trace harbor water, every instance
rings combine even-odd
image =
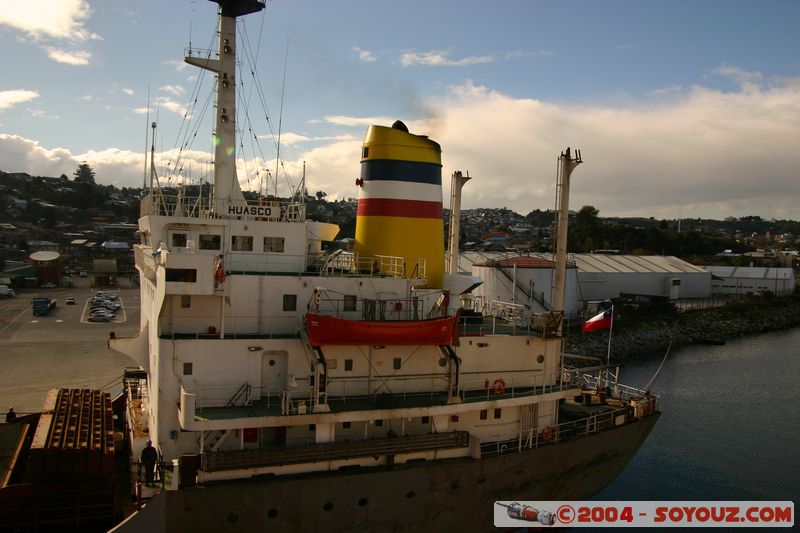
[[[737,339],[721,346],[691,346],[674,352],[669,356],[653,389],[662,399],[662,417],[638,453],[612,485],[596,496],[596,500],[792,500],[796,502],[800,499],[800,394],[796,391],[800,371],[800,327],[791,330]],[[620,382],[644,388],[660,364],[664,354],[654,354],[648,358],[630,362],[622,369]]]

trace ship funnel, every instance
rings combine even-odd
[[[381,256],[403,257],[405,261],[405,278],[425,277],[428,288],[442,288],[444,273],[444,230],[442,217],[441,146],[424,136],[411,134],[404,123],[397,120],[391,128],[373,125],[368,128],[362,147],[361,174],[356,183],[360,186],[355,235],[355,251],[362,258]],[[419,259],[425,264],[423,277],[420,270]]]

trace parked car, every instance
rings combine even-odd
[[[87,272],[83,270],[82,269],[79,273],[79,277],[83,278],[87,277]]]
[[[116,293],[107,291],[103,291],[95,293],[95,297],[99,297],[104,298],[111,300],[116,300],[120,297]]]
[[[55,288],[56,286],[57,285],[51,282],[47,282],[43,284],[42,283],[41,288]]]
[[[68,296],[66,299],[66,305],[75,305],[76,302],[75,297],[71,296]]]
[[[92,315],[94,316],[90,316],[88,320],[91,322],[110,322],[112,319],[112,317],[105,315]]]

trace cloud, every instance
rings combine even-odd
[[[431,66],[462,67],[494,62],[502,60],[512,60],[530,57],[549,56],[555,56],[554,52],[546,50],[516,50],[497,56],[492,55],[470,56],[455,60],[449,57],[451,52],[438,50],[423,52],[407,52],[402,54],[399,59],[401,66],[406,67],[422,65],[423,66]]]
[[[748,90],[758,90],[760,85],[763,80],[763,75],[759,72],[744,70],[738,67],[724,64],[711,70],[711,75],[732,80],[741,87]]]
[[[290,132],[283,132],[281,135],[281,144],[289,146],[297,145],[303,143],[316,143],[334,141],[350,141],[356,138],[352,135],[348,134],[325,136],[311,136]],[[259,135],[258,139],[272,139],[272,135]]]
[[[358,126],[359,127],[363,127],[375,124],[387,123],[391,124],[394,120],[387,117],[355,117],[340,115],[325,116],[321,121],[316,122],[325,122],[331,124],[352,127]]]
[[[582,149],[585,162],[573,175],[572,207],[593,204],[604,215],[649,215],[667,218],[710,215],[750,214],[771,204],[777,213],[798,218],[798,208],[794,205],[799,158],[794,147],[800,134],[800,87],[795,83],[764,85],[727,93],[697,86],[676,98],[673,93],[663,100],[622,107],[602,106],[560,106],[532,99],[515,98],[468,83],[455,87],[437,104],[444,114],[437,122],[438,138],[444,149],[445,176],[454,169],[469,170],[475,178],[464,190],[465,206],[504,205],[525,213],[532,209],[553,206],[556,156],[568,145]],[[750,73],[745,80],[759,80],[759,73]],[[425,132],[425,123],[413,125]]]
[[[18,89],[16,90],[8,90],[0,91],[0,110],[10,108],[21,103],[27,102],[39,97],[39,93],[36,91],[24,89]]]
[[[183,117],[187,112],[187,104],[179,102],[168,97],[159,96],[161,97],[155,97],[151,106],[151,110],[155,109],[160,107],[177,114]],[[134,112],[140,114],[145,114],[149,111],[147,107],[134,108]]]
[[[91,57],[91,53],[84,51],[69,51],[52,47],[46,47],[48,57],[57,62],[77,66],[84,66],[89,64],[89,60]]]
[[[720,71],[744,80],[750,85],[727,91],[697,85],[673,91],[644,95],[642,101],[611,105],[563,105],[530,98],[517,98],[469,81],[448,88],[444,95],[424,102],[439,111],[435,120],[405,120],[411,132],[430,136],[442,146],[444,199],[449,195],[449,175],[456,170],[468,171],[473,178],[463,190],[464,207],[507,207],[524,214],[534,209],[548,209],[554,205],[556,158],[567,146],[581,149],[584,161],[572,176],[571,207],[594,205],[602,216],[713,217],[756,215],[768,217],[800,219],[797,203],[797,174],[800,158],[795,146],[800,135],[800,77],[765,81],[761,74],[726,68]],[[350,129],[371,124],[391,125],[393,119],[334,115],[322,118],[328,128],[341,128],[324,137],[297,133],[284,133],[283,144],[301,147],[281,168],[279,182],[283,182],[284,167],[296,185],[306,161],[307,188],[327,192],[330,199],[356,197],[359,189],[353,184],[359,173],[361,136]],[[113,148],[76,155],[60,148],[49,149],[18,136],[0,135],[0,169],[52,175],[71,174],[82,159],[94,165],[100,183],[137,186],[141,185],[143,154]],[[276,162],[257,159],[239,167],[242,187],[259,188],[268,168],[274,172]],[[186,153],[183,168],[197,176],[208,170],[211,154],[195,151]],[[288,194],[288,187],[281,184],[280,194]]]
[[[367,50],[363,50],[356,46],[351,48],[361,62],[373,62],[377,59],[375,55],[371,52]]]
[[[120,89],[123,93],[129,96],[133,96],[134,95],[134,91],[132,89],[123,87],[123,88]]]
[[[181,60],[174,60],[164,60],[160,62],[163,66],[164,65],[173,67],[175,71],[182,71],[187,68],[188,64]]]
[[[170,93],[176,96],[180,96],[185,93],[185,89],[181,85],[173,84],[169,84],[160,87],[159,90]]]
[[[547,50],[515,50],[517,51],[508,52],[505,56],[506,59],[514,59],[530,57],[551,56],[555,56],[555,52]]]
[[[800,157],[795,146],[800,135],[800,78],[784,78],[767,83],[759,73],[727,68],[717,71],[747,82],[745,87],[726,92],[701,86],[672,87],[645,95],[643,101],[618,105],[561,105],[530,98],[515,98],[469,81],[448,88],[446,95],[427,103],[440,111],[435,120],[405,120],[411,132],[428,135],[442,145],[444,196],[448,196],[448,176],[455,170],[469,171],[474,178],[464,189],[464,208],[485,206],[508,207],[524,214],[532,210],[552,208],[555,195],[555,171],[558,154],[568,146],[581,149],[585,162],[574,173],[570,204],[577,209],[584,205],[595,205],[603,216],[655,216],[659,218],[744,216],[751,214],[800,219],[796,186]],[[309,176],[320,176],[314,190],[325,190],[333,198],[357,195],[352,182],[358,172],[358,140],[314,148],[297,157],[308,162]],[[389,119],[330,116],[325,121],[350,127],[375,123],[390,125]]]
[[[85,25],[92,11],[86,0],[30,0],[23,2],[12,0],[0,0],[0,25],[4,25],[19,31],[45,51],[50,59],[64,64],[80,66],[87,65],[91,56],[89,51],[74,49],[77,43],[102,39],[99,35],[88,30]],[[63,43],[69,44],[69,49],[64,48]],[[52,44],[58,42],[58,47]]]
[[[60,148],[48,149],[40,146],[38,142],[15,135],[0,134],[0,169],[9,172],[26,172],[33,175],[58,176],[63,173],[70,174],[74,169],[73,167],[76,163],[67,149]]]
[[[491,62],[497,59],[493,56],[470,56],[457,60],[450,59],[447,51],[436,50],[425,52],[409,52],[403,53],[400,57],[400,62],[401,66],[406,67],[421,65],[426,66],[469,66],[478,64]]]
[[[83,26],[91,14],[91,8],[86,0],[28,0],[21,2],[14,0],[0,0],[0,23],[21,31],[31,38],[36,39],[50,38],[55,39],[67,39],[77,41],[100,38],[95,34],[89,31]]]

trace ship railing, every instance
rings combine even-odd
[[[221,321],[218,315],[203,315],[182,317],[178,316],[173,316],[170,321],[165,321],[160,325],[159,338],[188,339],[252,338],[296,338],[298,334],[298,318],[294,316],[248,315],[227,316]]]
[[[652,398],[657,408],[659,396],[648,391],[625,385],[618,383],[614,374],[607,370],[597,375],[588,374],[576,369],[573,373],[573,382],[589,390],[603,390],[609,392],[609,396],[624,400],[647,398]]]
[[[574,420],[563,422],[553,426],[532,427],[515,432],[482,437],[480,445],[481,456],[496,455],[515,452],[557,444],[577,438],[585,437],[629,423],[656,411],[656,397],[651,397],[635,408],[628,405],[617,409],[605,411]]]
[[[425,399],[446,400],[449,382],[447,375],[437,374],[427,374],[423,375],[387,377],[376,377],[332,378],[327,382],[328,404],[340,403],[345,405],[349,402],[361,404],[371,402],[380,407],[389,408],[403,401],[410,400],[419,400],[426,404]]]
[[[352,252],[336,250],[331,253],[320,257],[318,268],[321,276],[361,276],[398,278],[413,277],[424,278],[425,268],[425,260],[421,258],[416,260],[395,256],[378,255],[372,256],[361,256]]]
[[[152,273],[156,271],[156,260],[152,253],[148,253],[142,245],[134,245],[134,254],[135,264]],[[146,247],[146,250],[151,250],[151,247]]]
[[[254,407],[267,410],[280,408],[281,414],[304,414],[311,411],[314,406],[314,387],[301,382],[292,380],[285,386],[274,386],[254,387],[246,383],[237,385],[214,385],[192,386],[188,384],[179,386],[181,397],[190,396],[194,409]],[[244,390],[245,394],[237,394]]]
[[[320,314],[348,320],[377,321],[416,321],[428,318],[436,308],[436,299],[442,293],[438,292],[424,296],[411,298],[395,298],[381,299],[361,298],[354,295],[337,294],[333,291],[323,289],[319,292],[323,295],[315,305],[316,311]]]
[[[140,217],[149,215],[156,216],[182,217],[197,218],[211,218],[211,202],[207,197],[178,194],[166,194],[160,190],[156,189],[142,199],[140,206]]]
[[[166,192],[160,189],[155,189],[142,199],[140,203],[140,216],[152,215],[157,216],[201,218],[237,219],[259,221],[276,221],[303,222],[306,216],[305,205],[283,199],[268,197],[264,197],[254,200],[233,200],[225,203],[226,212],[214,212],[214,199],[209,195],[198,195],[198,187],[191,187],[187,189],[179,189],[175,192]]]
[[[506,372],[501,375],[487,373],[478,378],[470,379],[462,379],[459,389],[459,397],[465,402],[484,401],[538,395],[575,388],[577,385],[561,379],[563,375],[561,371],[554,372],[532,372],[518,373]]]
[[[497,301],[493,309],[489,306],[476,307],[480,315],[462,315],[459,326],[459,331],[462,336],[507,335],[523,335],[550,338],[557,336],[558,327],[563,316],[555,312],[531,313],[524,305]],[[488,310],[492,311],[488,315],[484,312]]]

